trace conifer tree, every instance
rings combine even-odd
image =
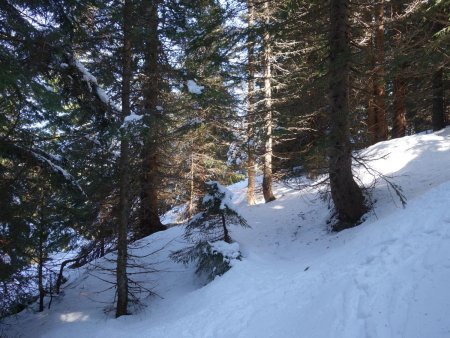
[[[229,225],[239,225],[244,227],[248,227],[246,220],[242,217],[234,207],[232,203],[232,195],[230,191],[217,182],[211,181],[206,182],[206,193],[201,202],[200,212],[192,218],[186,226],[185,237],[190,244],[187,248],[177,251],[172,254],[172,258],[176,261],[186,264],[193,261],[197,262],[197,268],[196,272],[201,275],[206,274],[208,280],[212,280],[215,276],[224,274],[230,267],[230,259],[239,259],[240,255],[237,244],[232,241],[229,231]]]
[[[127,131],[126,127],[121,129],[121,144],[119,164],[119,171],[120,179],[119,188],[120,192],[119,203],[119,209],[117,249],[118,249],[116,274],[117,280],[117,298],[116,317],[122,316],[127,314],[128,297],[127,256],[127,248],[128,244],[127,240],[129,219],[129,145]],[[122,64],[122,93],[121,97],[122,105],[122,121],[124,122],[127,116],[131,114],[130,100],[132,71],[132,21],[133,9],[131,0],[125,0],[122,11],[123,21],[123,41]]]

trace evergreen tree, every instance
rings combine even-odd
[[[232,196],[230,191],[217,182],[210,181],[205,184],[207,193],[202,199],[200,212],[193,217],[186,226],[185,238],[191,245],[184,249],[177,251],[172,254],[172,258],[176,261],[186,264],[196,260],[197,269],[196,271],[199,275],[206,274],[208,281],[212,280],[216,275],[221,275],[230,269],[230,259],[239,259],[240,255],[237,244],[233,242],[229,233],[229,225],[239,225],[244,227],[248,227],[246,220],[236,211],[232,203]]]

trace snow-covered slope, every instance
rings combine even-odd
[[[133,252],[142,256],[154,253],[141,259],[161,271],[136,276],[161,297],[151,297],[143,301],[147,306],[134,315],[115,319],[105,309],[112,305],[113,290],[101,291],[111,286],[102,279],[113,279],[93,266],[75,271],[64,288],[65,295],[53,301],[51,309],[39,314],[28,310],[6,321],[6,333],[26,337],[196,337],[400,337],[450,337],[450,176],[450,128],[438,133],[404,138],[380,143],[364,151],[364,155],[374,158],[368,165],[385,175],[393,175],[392,181],[401,186],[408,200],[405,210],[385,183],[379,181],[372,192],[376,207],[359,227],[337,233],[328,233],[326,221],[329,216],[328,204],[320,199],[315,190],[295,191],[282,185],[276,185],[277,201],[248,207],[245,202],[245,181],[229,187],[234,193],[234,202],[251,225],[252,229],[232,228],[232,237],[239,242],[244,258],[223,276],[202,288],[195,278],[192,267],[186,268],[168,260],[169,251],[182,247],[182,226],[177,226],[135,243]],[[370,185],[374,178],[361,168],[358,173],[365,184]],[[99,267],[114,266],[104,259],[96,262]]]

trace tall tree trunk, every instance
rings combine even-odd
[[[384,39],[384,0],[377,0],[375,7],[375,49],[374,53],[375,59],[374,82],[374,105],[376,120],[376,129],[377,131],[376,142],[387,140],[388,134],[388,129],[386,115],[385,92],[385,83],[384,79],[385,71],[384,62],[385,64]]]
[[[446,123],[445,119],[444,96],[443,68],[439,68],[433,75],[432,80],[433,103],[432,110],[432,122],[433,130],[436,131],[445,128]]]
[[[373,53],[374,53],[373,42],[372,43],[373,38],[372,37],[369,44],[368,49],[369,60],[371,67],[370,73],[367,79],[367,91],[368,95],[367,118],[367,127],[369,136],[369,140],[370,144],[375,144],[377,139],[377,120],[375,108],[375,104],[373,92],[374,84],[374,77],[375,59]]]
[[[349,109],[348,105],[350,49],[348,32],[349,0],[331,0],[329,46],[330,44],[330,107],[329,112],[330,116],[329,151],[329,170],[331,193],[339,222],[334,225],[333,229],[337,231],[354,226],[366,211],[363,194],[353,177],[351,168],[352,164],[349,125]]]
[[[191,149],[191,155],[190,176],[190,190],[189,197],[188,214],[188,218],[191,219],[194,213],[195,205],[195,155],[193,142],[192,140]]]
[[[393,105],[394,111],[393,122],[392,137],[397,138],[402,137],[406,135],[406,108],[405,104],[406,92],[406,84],[401,74],[397,74],[395,78],[393,83],[394,87],[394,101]]]
[[[384,43],[384,0],[377,0],[374,9],[374,15],[373,40],[369,50],[372,68],[372,77],[369,82],[372,86],[369,92],[373,96],[369,98],[368,111],[368,130],[371,144],[373,144],[387,139],[388,135],[388,129],[386,115],[385,90],[384,74],[385,74],[384,64],[385,60]]]
[[[39,218],[38,231],[39,229],[38,238],[38,280],[39,302],[39,307],[38,311],[43,313],[44,307],[44,303],[45,291],[43,277],[43,272],[45,255],[44,248],[45,243],[48,237],[44,227],[45,221],[44,205],[45,201],[44,195],[45,195],[44,189],[41,189],[40,203],[39,214]]]
[[[159,18],[158,17],[158,7],[159,1],[154,1],[146,0],[144,8],[145,12],[145,21],[144,22],[146,35],[145,54],[145,81],[143,87],[144,115],[144,122],[146,127],[144,138],[144,143],[142,155],[142,160],[141,201],[140,230],[140,235],[143,237],[158,231],[165,229],[160,220],[158,212],[158,194],[160,155],[159,152],[159,130],[161,127],[161,114],[157,109],[160,85],[160,75],[158,69],[159,44],[158,29]]]
[[[121,131],[121,150],[119,162],[120,183],[119,210],[119,220],[117,232],[118,236],[118,241],[117,248],[118,250],[116,276],[117,288],[117,297],[116,318],[128,313],[127,307],[128,303],[128,288],[127,265],[127,239],[129,215],[129,183],[130,185],[128,166],[129,168],[129,143],[126,129]],[[131,22],[132,18],[132,7],[131,0],[125,0],[123,7],[123,41],[122,64],[122,91],[121,95],[122,111],[122,121],[131,113],[130,104],[131,83],[132,73],[132,41],[131,43],[132,26]]]
[[[248,101],[247,124],[247,158],[248,156],[247,165],[248,178],[247,199],[248,205],[253,205],[256,203],[255,196],[255,178],[256,174],[255,163],[255,142],[254,138],[255,134],[254,129],[255,99],[254,95],[255,87],[255,62],[254,49],[255,39],[253,30],[254,28],[254,19],[255,13],[253,0],[247,0],[248,14],[248,28],[249,32],[247,44],[248,62]]]
[[[271,83],[272,79],[271,70],[271,62],[272,52],[270,39],[271,39],[269,26],[270,22],[270,14],[269,1],[264,1],[264,8],[265,30],[263,34],[263,46],[264,50],[263,57],[264,81],[264,92],[265,114],[264,124],[265,134],[265,150],[264,157],[263,180],[262,186],[264,198],[266,203],[275,200],[275,197],[272,190],[273,179],[272,174],[272,159],[273,151],[272,147],[273,141],[272,131],[273,125],[272,98],[272,90]]]
[[[38,312],[43,312],[44,308],[44,303],[45,291],[43,283],[43,272],[44,258],[44,254],[43,250],[44,243],[43,224],[39,224],[40,230],[39,229],[38,259],[38,280],[39,302],[39,307]]]
[[[393,120],[392,137],[397,138],[402,137],[406,135],[406,107],[405,103],[406,93],[406,83],[404,78],[402,74],[406,64],[401,63],[398,70],[393,82],[393,93],[394,97],[393,108]],[[402,6],[403,0],[394,0],[392,6],[393,15],[397,16],[401,15],[402,10]],[[401,33],[398,29],[394,34],[394,40],[396,47],[400,47],[401,43]]]

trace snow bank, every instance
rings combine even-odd
[[[393,182],[402,186],[409,203],[404,209],[394,203],[395,199],[381,180],[374,188],[375,209],[360,226],[338,233],[330,233],[327,228],[328,208],[313,189],[296,191],[282,185],[275,185],[274,189],[279,199],[268,204],[246,205],[244,181],[228,188],[227,203],[237,208],[248,221],[252,228],[230,227],[231,235],[237,244],[214,244],[217,250],[232,256],[239,248],[244,259],[234,262],[231,270],[203,288],[195,278],[193,267],[177,265],[166,258],[172,251],[184,247],[182,226],[176,226],[135,243],[134,254],[145,255],[162,247],[154,256],[147,256],[148,263],[157,264],[160,270],[142,280],[153,281],[152,289],[164,298],[142,299],[149,306],[134,315],[115,319],[104,311],[114,298],[113,291],[100,292],[111,286],[92,276],[101,273],[92,267],[76,270],[76,274],[64,288],[65,296],[57,299],[51,309],[40,314],[27,311],[7,320],[7,334],[21,334],[26,337],[196,337],[246,337],[349,337],[450,337],[450,294],[447,289],[450,282],[450,172],[447,165],[450,161],[450,129],[438,133],[407,137],[377,144],[364,151],[373,157],[371,168],[391,177]],[[375,179],[361,167],[357,173],[369,185]],[[99,260],[95,265],[112,266],[107,260]]]

